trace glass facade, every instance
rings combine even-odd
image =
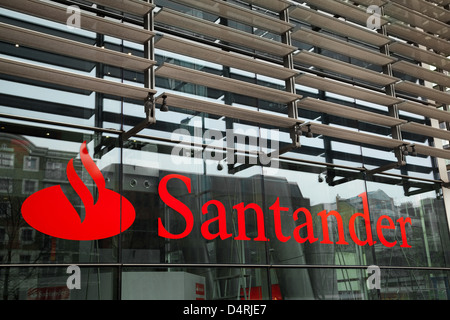
[[[450,296],[449,179],[446,166],[450,158],[448,124],[450,49],[448,27],[450,16],[448,1],[229,0],[73,1],[0,0],[0,287],[2,300],[197,300],[448,300]],[[94,211],[106,217],[92,232],[103,229],[116,210],[121,218],[112,236],[80,240],[56,235],[51,226],[80,235],[85,229],[58,221],[68,206],[86,226]],[[27,209],[36,214],[41,229],[24,217]],[[132,224],[123,229],[130,207],[136,214]],[[117,204],[104,198],[113,193],[122,196]],[[101,180],[89,163],[87,157],[99,169]]]

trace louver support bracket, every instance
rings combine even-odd
[[[122,140],[126,141],[127,140],[149,126],[156,123],[155,110],[155,102],[154,95],[150,92],[144,105],[144,107],[146,116],[145,119],[128,131],[123,134],[122,136]]]

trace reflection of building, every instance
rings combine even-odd
[[[372,224],[379,219],[382,214],[391,217],[394,222],[400,217],[410,217],[412,221],[411,226],[406,227],[406,237],[408,238],[409,244],[416,249],[412,252],[407,250],[403,250],[397,246],[388,251],[381,243],[374,244],[375,255],[376,259],[373,264],[385,266],[396,265],[410,265],[414,264],[425,265],[441,264],[445,258],[441,253],[442,249],[440,246],[439,232],[427,232],[427,230],[433,230],[432,224],[437,229],[436,215],[430,213],[442,208],[443,202],[432,198],[424,199],[417,203],[408,202],[394,203],[394,199],[392,198],[382,190],[376,190],[378,191],[368,192],[368,198]],[[413,297],[416,300],[424,297],[419,295],[434,296],[439,291],[432,288],[428,275],[422,274],[413,275],[409,272],[404,270],[388,270],[388,276],[383,278],[382,285],[384,289],[382,294],[385,299]],[[403,240],[397,225],[396,230],[384,230],[383,234],[386,240],[390,242],[399,242]],[[343,201],[351,204],[354,209],[358,211],[363,209],[360,199],[354,198]],[[430,290],[416,295],[411,291],[410,287],[426,287]],[[446,288],[447,293],[444,292],[444,297],[448,292],[448,284]],[[430,257],[435,257],[434,261],[430,261]],[[376,228],[372,225],[373,233]],[[419,234],[424,237],[418,237]],[[355,257],[358,255],[355,251]]]
[[[410,245],[416,248],[413,252],[401,249],[398,245],[389,250],[379,242],[374,244],[373,251],[365,251],[357,246],[335,246],[335,264],[352,265],[359,265],[372,264],[384,266],[411,264],[427,265],[440,264],[444,262],[445,258],[440,247],[441,239],[439,239],[439,223],[435,220],[437,215],[431,214],[442,207],[443,202],[432,198],[424,199],[417,203],[407,202],[395,204],[394,199],[381,189],[367,193],[373,236],[376,241],[376,221],[383,215],[389,216],[395,222],[400,216],[412,218],[412,224],[406,228],[406,236]],[[432,296],[441,292],[445,297],[449,289],[447,284],[444,291],[431,288],[431,284],[428,275],[422,274],[411,276],[410,272],[403,270],[389,270],[387,275],[382,280],[382,285],[384,289],[382,294],[384,299],[413,297],[416,299],[424,297],[417,296],[409,289],[413,286],[430,288],[426,295]],[[353,270],[337,270],[337,276],[339,296],[351,299],[363,297],[368,292],[359,279],[365,276],[365,270]],[[321,210],[337,210],[343,218],[344,223],[347,227],[349,217],[356,212],[363,212],[363,204],[360,197],[345,199],[337,197],[336,203],[328,203],[315,206],[313,210],[317,212]],[[402,242],[402,237],[398,227],[394,230],[383,230],[383,235],[388,242]],[[365,238],[365,227],[362,220],[359,226],[361,239]],[[336,230],[336,221],[332,219],[329,223],[330,230]],[[344,228],[346,240],[350,238],[348,228]],[[429,257],[435,257],[432,262]],[[419,233],[425,237],[418,237]],[[437,232],[428,232],[433,229]]]
[[[168,243],[165,239],[157,236],[157,218],[161,217],[165,225],[172,226],[171,232],[177,235],[184,227],[184,223],[174,211],[165,209],[159,202],[156,185],[160,179],[170,173],[153,169],[131,166],[124,166],[124,186],[123,195],[134,203],[137,214],[137,218],[131,229],[130,237],[125,237],[123,256],[125,263],[137,263],[144,260],[157,262],[162,260],[173,263],[190,263],[199,262],[208,264],[215,263],[262,263],[257,256],[265,244],[252,241],[214,240],[208,242],[201,238],[199,226],[194,229],[189,236],[182,240]],[[240,201],[256,203],[268,211],[268,207],[278,195],[289,208],[309,206],[309,201],[303,197],[297,186],[289,183],[284,179],[269,179],[258,176],[245,179],[217,176],[203,177],[195,175],[188,175],[192,180],[192,194],[186,194],[182,185],[173,185],[170,192],[184,194],[180,198],[193,212],[197,225],[206,219],[200,216],[202,202],[212,199],[222,201],[229,217],[227,227],[229,231],[237,230],[237,225],[232,206]],[[266,279],[262,278],[254,271],[243,272],[236,269],[223,268],[225,269],[208,269],[202,273],[210,289],[207,293],[209,299],[237,298],[244,297],[246,293],[262,295],[258,290],[265,286]],[[291,299],[308,298],[315,292],[321,296],[331,298],[335,294],[328,285],[316,283],[310,278],[323,276],[328,273],[320,270],[280,269],[273,273],[274,278],[272,292],[274,297]],[[275,264],[296,263],[301,264],[327,262],[331,261],[326,252],[313,251],[306,252],[304,248],[293,240],[286,243],[270,241],[270,261]],[[246,229],[248,237],[255,238],[257,231],[256,222],[251,215],[246,217]],[[283,217],[284,228],[287,234],[291,234],[295,226],[292,213]],[[116,181],[117,167],[109,167],[102,170],[107,181]],[[273,222],[267,217],[265,227],[268,237],[273,239]],[[289,286],[291,281],[297,281],[303,285]],[[334,280],[332,274],[330,280],[331,288]],[[260,187],[263,180],[264,189]]]
[[[170,273],[205,279],[189,287],[214,298],[248,298],[247,293],[256,298],[355,299],[392,299],[398,290],[403,298],[449,298],[435,292],[448,288],[449,247],[448,202],[446,159],[450,159],[449,140],[450,106],[448,1],[240,0],[89,0],[2,0],[0,22],[0,129],[6,140],[0,144],[0,275],[2,298],[35,299],[47,295],[64,294],[66,264],[85,264],[81,291],[70,292],[69,299],[120,299],[128,285],[137,283],[141,274],[150,282],[170,278]],[[408,216],[414,221],[406,231],[412,248],[344,245],[317,242],[300,244],[291,238],[284,243],[273,239],[270,215],[263,216],[270,241],[210,240],[203,238],[198,224],[220,212],[212,205],[204,215],[201,205],[212,198],[223,202],[227,215],[226,227],[236,234],[234,204],[252,202],[265,209],[280,195],[283,204],[292,208],[306,207],[315,215],[322,210],[337,210],[346,222],[361,208],[360,199],[352,197],[367,190],[377,190],[369,196],[374,221],[381,213],[393,218]],[[27,195],[57,183],[62,186],[75,209],[84,217],[80,200],[65,180],[65,169],[68,159],[76,156],[58,149],[77,148],[84,140],[104,174],[108,187],[123,195],[134,205],[138,214],[135,225],[121,235],[101,240],[76,242],[49,238],[27,227],[20,218],[20,205]],[[158,238],[158,218],[174,233],[185,228],[179,214],[160,200],[157,189],[160,179],[168,173],[184,173],[192,178],[192,192],[187,195],[185,186],[175,184],[170,187],[192,210],[197,226],[185,240]],[[384,265],[381,290],[367,290],[365,268],[372,264]],[[201,161],[201,165],[171,162],[175,146],[185,145],[185,137],[196,144],[177,156]],[[372,1],[383,7],[380,31],[368,26]],[[282,212],[283,231],[290,234],[307,219],[292,220],[292,212]],[[246,212],[246,230],[251,238],[258,234],[258,215]],[[262,160],[279,149],[278,170],[263,166]],[[317,220],[315,232],[328,231],[333,242],[339,235],[333,222],[323,227]],[[203,159],[212,141],[219,147],[212,154],[227,154],[227,158]],[[389,241],[399,240],[398,231],[385,229],[384,234]],[[176,286],[167,286],[165,292],[175,297]],[[278,137],[262,143],[272,129]],[[365,227],[358,223],[357,234],[364,238]],[[86,185],[89,180],[85,170],[78,168]],[[242,131],[234,138],[221,133]],[[96,188],[88,186],[95,199]],[[156,296],[143,291],[141,297]],[[73,29],[72,21],[81,23]]]
[[[77,153],[66,152],[55,149],[42,148],[36,146],[26,138],[21,136],[0,133],[0,222],[0,263],[13,263],[20,264],[43,260],[55,263],[65,261],[67,257],[64,251],[56,250],[56,240],[44,235],[30,227],[21,216],[20,209],[23,202],[28,196],[37,191],[55,185],[61,185],[65,190],[68,183],[65,169],[69,160],[76,157]],[[40,282],[47,277],[52,277],[57,274],[43,268],[39,271],[22,268],[11,272],[7,269],[0,269],[0,280],[3,290],[2,295],[8,294],[14,296],[18,295],[18,284],[24,276],[31,284],[41,278]]]
[[[0,156],[1,160],[0,169],[0,193],[2,197],[1,202],[2,215],[8,215],[21,211],[16,208],[12,210],[11,206],[16,206],[19,208],[24,199],[28,196],[37,191],[50,186],[60,184],[68,184],[65,169],[67,162],[78,154],[37,147],[27,139],[23,137],[4,134],[0,134]],[[24,228],[18,237],[15,235],[8,235],[9,231],[3,229],[3,234],[7,237],[11,236],[11,239],[22,240],[27,239],[31,240],[35,233],[33,229]]]

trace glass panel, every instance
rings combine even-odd
[[[347,140],[303,133],[300,139],[301,144],[270,163],[262,163],[261,154],[291,145],[294,128],[260,125],[257,118],[246,121],[174,107],[167,100],[168,113],[155,106],[156,121],[128,139],[122,139],[124,133],[141,123],[145,116],[144,102],[121,98],[120,85],[112,96],[93,91],[99,88],[71,88],[16,70],[15,76],[0,72],[0,291],[4,300],[149,299],[268,300],[272,299],[361,300],[395,299],[416,300],[450,300],[448,276],[450,237],[441,179],[447,174],[444,160],[416,154],[414,147],[442,143],[421,134],[402,132],[402,138],[409,147],[405,165],[395,167],[400,150],[357,144]],[[0,57],[138,87],[150,87],[159,95],[164,92],[278,116],[297,115],[299,120],[377,136],[398,138],[391,127],[328,114],[325,106],[320,112],[272,102],[268,89],[258,98],[233,93],[233,88],[217,88],[155,76],[154,70],[131,72],[130,59],[112,61],[113,66],[86,60],[73,52],[52,53],[38,41],[22,42],[3,35],[0,42]],[[239,64],[223,65],[224,61],[211,62],[153,48],[147,43],[138,43],[71,27],[59,15],[59,23],[6,9],[2,10],[1,23],[51,35],[128,55],[156,59],[157,65],[170,64],[281,91],[295,90],[300,95],[429,126],[428,118],[408,112],[351,98],[344,92],[325,92],[262,72],[240,70]],[[375,32],[364,22],[366,1],[334,5],[321,11],[327,20],[293,18],[271,7],[280,1],[229,1],[234,4],[280,20],[289,20],[295,25],[345,42],[337,49],[305,38],[291,41],[295,48],[314,53],[431,88],[433,84],[399,71],[392,73],[390,65],[373,64],[370,52],[380,55],[380,34],[393,41],[390,28]],[[428,106],[441,108],[422,98],[409,96],[355,75],[348,74],[249,49],[253,44],[218,40],[214,35],[206,36],[151,19],[158,37],[170,34],[232,54],[317,76]],[[155,14],[164,7],[238,31],[284,44],[291,42],[290,37],[236,16],[220,16],[169,0],[154,0]],[[143,28],[143,17],[79,3],[85,14]],[[440,40],[428,33],[429,39],[407,39],[416,50],[439,57]],[[80,269],[80,289],[72,289],[67,264],[96,264]],[[443,76],[444,63],[437,69],[387,51],[386,62],[394,57]],[[363,9],[357,21],[336,20],[331,11]],[[368,51],[368,58],[345,52],[345,43]],[[348,27],[331,31],[326,26],[333,19]],[[103,213],[101,222],[83,230],[89,220]],[[312,3],[326,1],[305,1],[302,8],[314,11]],[[49,219],[29,220],[30,212]],[[113,233],[98,235],[109,225]],[[64,212],[72,213],[73,220],[64,220]],[[365,42],[362,33],[373,34]],[[431,120],[432,124],[444,128],[444,124]],[[444,93],[446,87],[434,87]],[[264,137],[271,145],[263,145]]]
[[[277,299],[284,299],[345,300],[446,300],[450,299],[449,273],[445,271],[375,268],[371,266],[366,268],[322,268],[308,269],[280,268],[272,269],[270,273],[272,288],[277,288]],[[301,270],[305,276],[310,272],[314,272],[315,276],[307,277],[300,277]],[[288,282],[282,280],[289,275],[291,275]],[[309,292],[305,293],[305,287],[310,288]]]
[[[443,249],[448,247],[449,233],[440,185],[408,179],[403,179],[386,176],[378,176],[367,182],[369,207],[371,214],[373,231],[377,230],[378,237],[384,245],[379,242],[374,245],[375,255],[374,264],[391,266],[389,265],[409,266],[448,267],[448,250]]]
[[[159,269],[141,268],[125,268],[122,277],[122,299],[125,300],[266,300],[270,297],[267,270],[262,268],[253,269],[251,268],[207,268],[199,267],[190,269],[182,268]],[[272,297],[278,297],[277,287],[272,292]]]
[[[82,221],[98,213],[101,200],[99,196],[99,184],[91,177],[92,171],[80,160],[80,152],[83,141],[87,144],[88,158],[93,159],[95,165],[103,174],[107,189],[118,191],[119,181],[112,180],[118,177],[107,175],[118,161],[121,150],[114,148],[117,138],[86,131],[68,131],[57,127],[25,126],[25,123],[1,123],[10,132],[22,132],[22,134],[0,132],[0,144],[2,153],[9,155],[8,168],[0,168],[1,194],[0,202],[2,210],[0,216],[1,239],[0,250],[3,264],[28,263],[52,263],[109,262],[118,261],[117,241],[114,237],[105,240],[87,241],[78,238],[82,232],[86,233],[82,223],[79,228],[75,219],[70,223],[58,217],[66,217],[61,212],[66,212],[67,217],[74,208]],[[47,220],[37,219],[40,221],[29,220],[35,216],[45,216]],[[96,206],[88,206],[91,197]],[[72,171],[71,181],[68,177]],[[80,178],[80,184],[75,183]],[[26,214],[29,219],[24,219]],[[76,239],[83,241],[72,241]]]
[[[117,270],[108,267],[96,268],[71,266],[67,267],[55,267],[14,267],[0,268],[1,300],[105,300],[117,299]]]
[[[218,174],[204,174],[207,167],[207,159],[186,157],[187,161],[195,160],[188,166],[176,164],[179,159],[171,155],[175,145],[166,145],[137,140],[133,146],[124,150],[124,182],[123,195],[132,201],[136,211],[136,221],[124,237],[123,251],[124,262],[135,263],[266,263],[266,246],[263,233],[257,228],[262,225],[264,217],[261,207],[261,177],[240,178]],[[239,203],[253,203],[259,206],[246,210],[245,215],[238,217],[232,208]],[[170,195],[176,198],[182,208],[170,206]],[[216,221],[218,214],[226,213],[222,218],[226,226],[222,226]],[[217,172],[217,162],[213,162],[215,172]],[[261,237],[262,241],[249,241]],[[219,233],[225,238],[216,237]],[[240,230],[239,224],[246,229]],[[204,229],[203,224],[210,225]],[[168,196],[162,193],[168,191]],[[212,165],[208,163],[208,170]]]
[[[264,182],[266,207],[274,205],[272,209],[276,208],[276,202],[279,198],[280,218],[276,216],[275,209],[268,228],[271,232],[269,245],[271,249],[271,263],[277,264],[344,265],[364,264],[364,256],[367,247],[357,245],[349,232],[349,219],[358,212],[364,212],[350,203],[362,203],[361,195],[366,191],[362,173],[345,169],[326,167],[318,165],[298,164],[281,162],[281,168],[277,171],[275,176],[265,176]],[[277,229],[278,218],[281,223],[281,229]],[[283,168],[289,166],[290,171]]]

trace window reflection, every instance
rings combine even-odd
[[[11,75],[1,74],[0,96],[3,117],[0,129],[0,299],[198,299],[450,299],[448,272],[428,269],[449,267],[449,233],[441,186],[433,159],[429,157],[408,157],[406,165],[385,174],[371,175],[366,172],[397,161],[392,151],[319,136],[301,141],[301,146],[284,155],[276,169],[240,163],[232,168],[226,159],[207,159],[202,145],[187,149],[174,161],[172,150],[182,137],[172,138],[178,129],[198,144],[208,144],[207,130],[252,129],[258,137],[269,128],[235,119],[170,107],[170,113],[157,112],[158,121],[127,141],[122,141],[121,132],[139,123],[144,115],[141,102]],[[28,226],[21,216],[21,205],[27,197],[39,190],[59,185],[82,220],[85,215],[84,205],[67,180],[66,165],[70,159],[75,159],[75,169],[93,197],[97,197],[96,186],[78,158],[79,146],[84,141],[88,142],[89,151],[104,176],[107,188],[119,192],[133,204],[137,215],[132,227],[118,236],[96,241],[69,241],[47,236]],[[285,105],[227,92],[227,88],[216,89],[166,78],[147,79],[147,72],[137,72],[1,41],[2,57],[138,86],[148,85],[160,91],[168,91],[210,101],[278,115],[289,113]],[[80,30],[72,33],[62,24],[6,10],[1,22],[136,56],[144,57],[144,45]],[[275,79],[223,65],[155,49],[157,64],[169,63],[268,88],[286,90],[286,79]],[[160,237],[158,220],[173,235],[186,229],[185,220],[162,200],[158,190],[161,179],[175,173],[190,178],[191,192],[180,181],[172,180],[167,190],[188,207],[193,216],[194,227],[188,236],[178,239]],[[392,128],[316,111],[298,109],[298,118],[388,137]],[[165,0],[155,0],[155,4],[275,41],[282,41],[282,35]],[[298,94],[385,115],[390,111],[382,106],[292,83]],[[283,65],[283,60],[187,31],[191,39],[231,52]],[[381,66],[355,59],[294,39],[296,48],[383,73]],[[304,65],[296,61],[291,68],[370,87],[382,93],[385,89],[358,81],[358,75],[343,75],[319,66]],[[220,232],[219,225],[211,220],[219,215],[219,206],[210,205],[204,213],[202,207],[210,200],[220,201],[226,214],[227,239],[206,239],[200,225],[208,221],[211,235]],[[82,269],[82,291],[69,291],[66,285],[67,273],[61,264],[98,264],[99,266]],[[381,289],[368,289],[366,267],[370,265],[381,265]],[[428,144],[430,137],[403,132],[405,141]],[[428,121],[425,117],[401,111],[400,118],[420,124]],[[228,1],[279,19],[279,14],[237,1]],[[291,142],[290,132],[285,128],[277,142],[283,145]],[[350,43],[372,50],[370,45],[336,34]],[[309,30],[311,24],[298,18],[290,21]],[[158,25],[158,31],[179,34],[173,27]],[[370,225],[361,217],[352,220],[355,213],[368,214]],[[417,83],[416,77],[398,74],[401,79]],[[276,203],[283,208],[278,219],[273,208]],[[218,146],[227,147],[226,137],[222,136]],[[324,30],[320,33],[333,35],[333,30]],[[121,264],[134,265],[120,270]],[[371,233],[374,241],[365,243]],[[124,14],[125,21],[136,21]],[[112,13],[107,7],[101,14]],[[242,207],[250,204],[251,208],[243,211]]]

